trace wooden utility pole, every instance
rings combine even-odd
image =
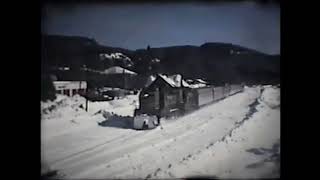
[[[88,111],[88,98],[86,96],[86,104],[85,109],[87,113]],[[86,92],[87,94],[87,89]]]
[[[85,105],[86,103],[85,107],[85,111],[88,112],[88,86],[87,73],[87,69],[85,66],[85,75],[86,87],[85,94],[86,102]]]

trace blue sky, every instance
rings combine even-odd
[[[47,5],[43,7],[42,29],[43,33],[52,34],[79,36],[83,36],[96,39],[99,43],[104,45],[125,48],[133,50],[147,47],[148,44],[152,47],[160,47],[178,45],[200,45],[207,42],[221,42],[237,44],[263,52],[270,54],[280,54],[280,9],[278,5],[263,5],[254,3],[255,2],[248,2],[218,3],[180,3],[154,4],[150,3],[140,4],[73,4]]]

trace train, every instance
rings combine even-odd
[[[139,108],[135,110],[134,114],[133,125],[133,129],[152,129],[160,125],[160,120],[163,116],[166,118],[176,116],[181,116],[194,111],[202,107],[230,96],[243,91],[244,87],[244,84],[226,84],[222,86],[217,86],[207,85],[203,87],[192,88],[180,85],[179,86],[175,86],[171,84],[160,80],[153,83],[146,88],[142,89],[139,95]]]

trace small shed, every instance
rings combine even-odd
[[[210,101],[213,96],[213,92],[212,88],[208,88],[206,85],[199,83],[190,84],[185,81],[180,74],[168,76],[162,74],[158,74],[153,82],[147,87],[142,90],[139,97],[140,101],[140,111],[151,114],[161,116],[169,116],[173,114],[181,114],[185,112],[185,111],[189,111],[197,108],[201,105],[207,103],[207,101]]]
[[[182,80],[181,75],[166,76],[161,74],[158,74],[153,82],[147,87],[142,90],[139,96],[140,102],[140,109],[143,113],[147,113],[155,115],[162,116],[169,114],[176,113],[180,112],[184,103],[183,99]]]
[[[72,96],[76,94],[78,94],[85,93],[85,92],[87,88],[87,82],[85,81],[53,81],[53,84],[55,88],[57,94],[63,94],[68,96]]]
[[[162,74],[158,74],[153,82],[147,87],[142,90],[139,96],[140,103],[140,107],[137,113],[140,114],[144,113],[152,115],[156,115],[160,117],[167,116],[175,115],[175,114],[179,115],[184,113],[198,108],[213,101],[213,97],[214,91],[213,87],[207,85],[202,82],[194,83],[190,84],[183,80],[182,76],[178,74],[174,75],[168,76]]]
[[[111,67],[102,72],[105,76],[103,84],[107,87],[121,88],[124,89],[135,89],[136,87],[136,83],[135,83],[139,78],[136,73],[130,70],[123,68],[119,66],[114,66],[112,67]]]
[[[107,69],[102,73],[107,74],[125,74],[136,75],[138,74],[134,72],[127,69],[123,68],[119,66],[115,66],[111,67]]]

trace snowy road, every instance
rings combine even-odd
[[[137,101],[137,97],[131,96],[125,99],[112,102],[95,103],[89,104],[89,113],[85,112],[81,109],[71,109],[61,108],[55,112],[43,117],[42,124],[42,159],[51,169],[58,170],[60,176],[67,179],[84,178],[165,178],[199,176],[247,178],[254,177],[278,177],[279,162],[273,158],[280,152],[280,128],[279,89],[271,87],[265,87],[261,95],[261,87],[246,88],[244,92],[232,96],[180,118],[162,121],[162,126],[156,129],[147,131],[137,131],[129,128],[128,123],[135,107],[133,102]],[[100,109],[120,115],[117,120],[124,122],[116,125],[112,124],[102,126],[97,124],[105,121],[104,112],[96,113]],[[273,160],[269,160],[272,155]]]

